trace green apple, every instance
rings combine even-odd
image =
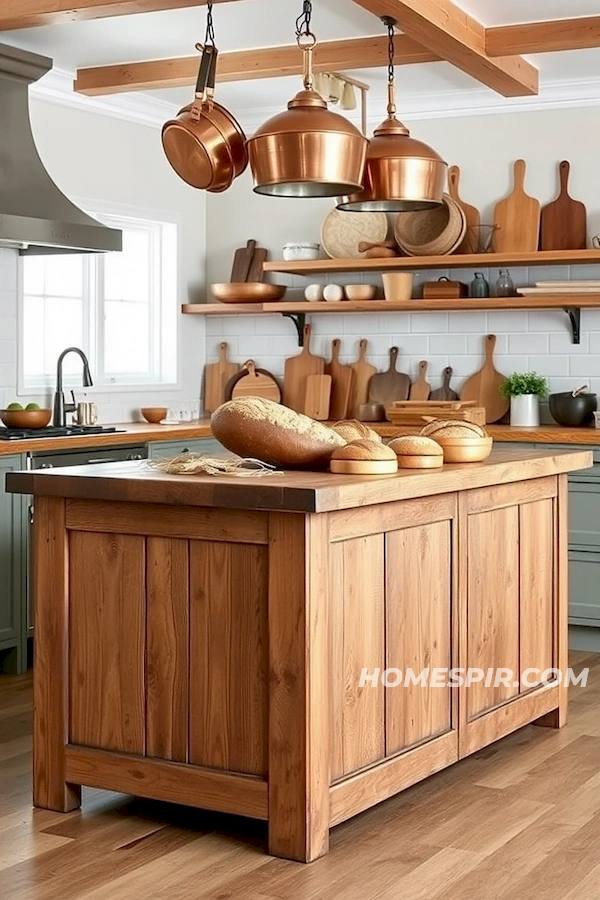
[[[40,410],[40,405],[34,402],[30,402],[25,408],[27,410],[32,411],[36,410]]]
[[[23,410],[23,406],[19,403],[18,402],[14,402],[10,404],[9,404],[7,408],[7,410]]]

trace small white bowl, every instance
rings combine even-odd
[[[340,285],[336,284],[327,284],[323,290],[323,297],[325,301],[331,301],[338,302],[344,299],[344,290]]]
[[[318,259],[320,250],[320,243],[294,242],[290,242],[283,245],[283,257],[284,261],[308,261]]]
[[[323,300],[323,285],[316,283],[305,286],[304,294],[305,298],[308,302],[317,302]]]

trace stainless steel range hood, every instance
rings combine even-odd
[[[105,227],[79,209],[60,191],[47,172],[37,151],[31,129],[29,114],[29,85],[39,79],[52,68],[52,59],[0,43],[0,246],[10,246],[18,248],[21,254],[34,254],[118,251],[122,249],[122,235],[120,231]]]

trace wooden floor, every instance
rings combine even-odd
[[[330,855],[308,866],[267,857],[264,847],[266,826],[260,823],[96,791],[84,791],[84,810],[64,815],[30,808],[31,677],[0,676],[0,897],[9,900],[334,900],[568,900],[600,900],[600,656],[573,654],[573,667],[591,666],[588,688],[572,687],[569,725],[559,732],[530,726],[333,830]]]

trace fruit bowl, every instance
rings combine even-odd
[[[52,410],[48,409],[37,409],[33,410],[21,409],[6,409],[0,411],[0,418],[7,428],[24,429],[36,429],[45,427],[49,424],[52,414]]]

